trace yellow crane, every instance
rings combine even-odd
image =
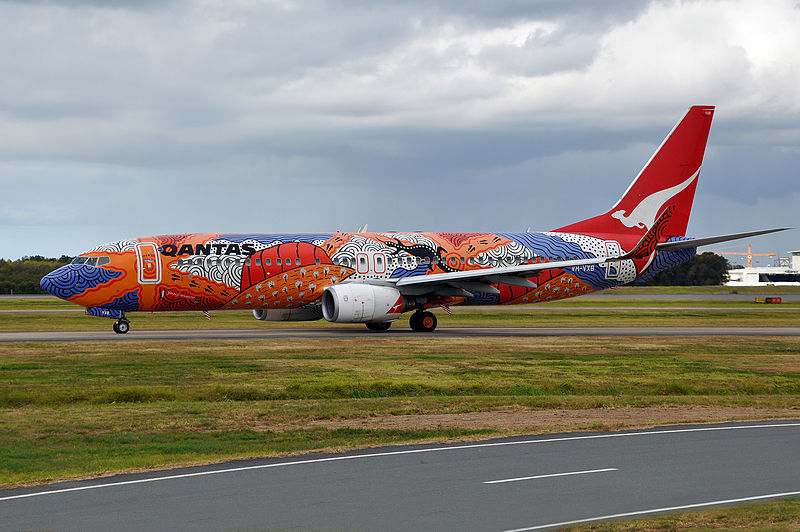
[[[722,255],[730,255],[747,256],[747,267],[752,267],[752,256],[765,257],[775,257],[777,253],[753,253],[752,250],[751,244],[748,244],[748,249],[747,253],[743,252],[715,251],[715,250],[711,252]]]

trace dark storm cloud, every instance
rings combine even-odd
[[[374,229],[549,229],[604,210],[616,199],[685,109],[695,103],[719,105],[697,202],[711,212],[695,215],[689,228],[705,235],[723,220],[756,221],[767,204],[768,225],[783,225],[800,193],[797,179],[800,109],[796,97],[800,19],[793,3],[528,1],[510,2],[259,2],[0,2],[0,68],[5,73],[0,95],[0,182],[17,197],[36,198],[29,204],[0,206],[0,256],[17,257],[25,234],[59,245],[74,239],[73,247],[138,234],[190,231],[317,230],[352,229],[368,221]]]

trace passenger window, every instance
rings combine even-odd
[[[261,260],[260,258],[256,258],[255,261],[255,265],[257,266],[261,266]]]
[[[474,265],[475,263],[475,261],[473,257],[468,257],[467,262],[468,265]]]
[[[291,258],[286,258],[285,261],[285,265],[290,266],[291,266]]]
[[[462,265],[465,264],[465,257],[461,256],[463,257],[460,257],[460,261]]]
[[[315,258],[315,263],[316,265],[320,265],[321,263],[321,259],[319,258]]]
[[[298,256],[296,259],[295,257],[295,265],[300,266],[301,264],[301,260]]]
[[[270,266],[271,264],[271,259],[269,258],[265,258],[264,261],[264,263],[266,266]]]
[[[245,266],[249,266],[248,267],[251,265],[251,261],[248,257],[246,260],[245,258]]]

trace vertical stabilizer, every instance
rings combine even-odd
[[[649,160],[618,202],[605,213],[558,229],[555,231],[584,234],[601,238],[617,240],[627,246],[640,240],[655,223],[657,217],[669,207],[675,207],[663,231],[663,238],[685,235],[714,111],[714,106],[693,106],[673,129]]]

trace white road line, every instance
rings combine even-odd
[[[618,471],[618,468],[606,468],[600,469],[558,473],[515,478],[488,481],[482,482],[485,484],[495,484],[519,481],[528,480],[577,475],[589,474],[614,471]]]
[[[651,514],[701,508],[711,506],[748,502],[769,499],[796,496],[800,495],[800,491],[790,492],[778,493],[733,499],[705,502],[685,505],[629,512],[561,522],[509,530],[503,532],[522,532],[545,529],[555,527],[559,527],[604,520],[608,520],[639,516]]]
[[[0,502],[25,498],[87,490],[186,478],[264,469],[319,463],[424,453],[460,450],[533,444],[542,444],[572,441],[601,439],[625,437],[634,437],[701,432],[800,427],[800,422],[788,423],[714,427],[700,427],[685,429],[667,429],[663,430],[605,434],[595,434],[545,439],[484,443],[444,447],[416,449],[331,457],[284,462],[196,472],[109,483],[52,490],[0,497]]]

